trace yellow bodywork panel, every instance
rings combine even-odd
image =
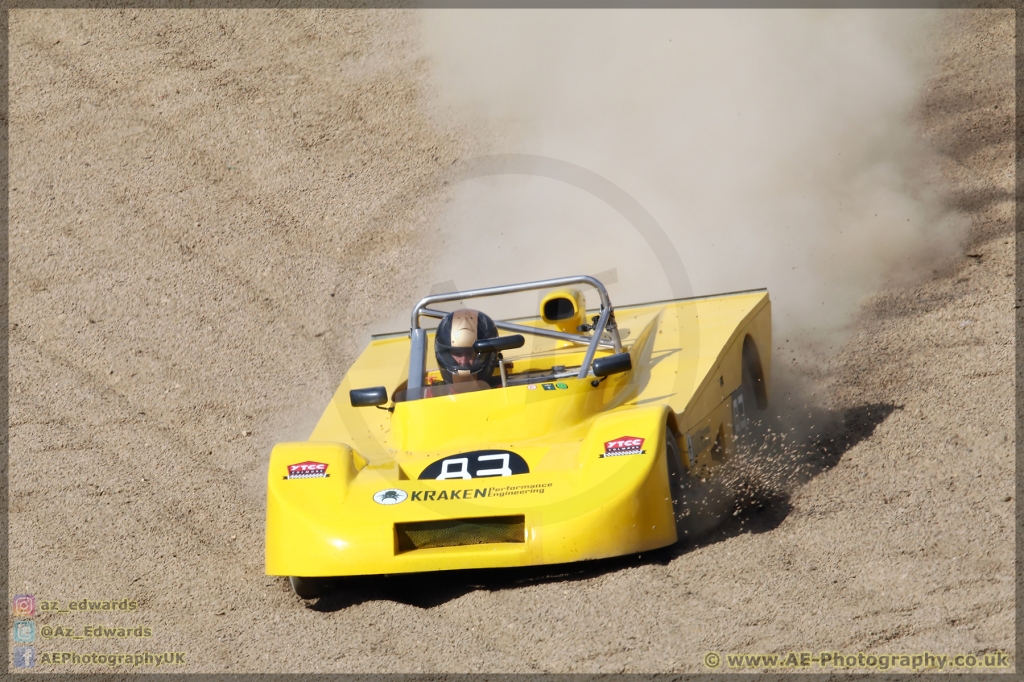
[[[708,476],[732,443],[735,395],[741,385],[744,341],[757,349],[765,389],[770,381],[771,320],[768,293],[757,291],[615,308],[615,318],[634,369],[602,379],[568,377],[531,381],[530,377],[579,369],[586,347],[529,334],[524,348],[504,352],[510,386],[393,403],[393,410],[350,406],[349,389],[384,386],[393,399],[408,379],[410,340],[408,334],[375,337],[349,370],[307,442],[278,444],[272,451],[268,474],[266,573],[309,577],[391,573],[559,563],[627,554],[669,545],[677,541],[668,482],[665,437],[679,438],[685,470]],[[428,339],[427,379],[438,380],[431,335]],[[522,325],[559,330],[539,317],[514,321]],[[597,358],[614,351],[600,347]]]

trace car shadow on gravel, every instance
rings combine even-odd
[[[335,586],[337,591],[326,595],[309,605],[312,610],[328,612],[341,610],[367,601],[386,600],[426,609],[441,605],[475,591],[500,591],[533,585],[587,580],[624,569],[653,564],[667,565],[674,557],[670,547],[634,555],[566,564],[512,568],[499,568],[444,571],[421,574],[355,577],[339,579]]]
[[[730,511],[712,532],[700,540],[632,555],[567,564],[528,567],[445,571],[422,574],[347,577],[333,581],[329,592],[307,606],[313,611],[332,612],[370,601],[386,600],[426,609],[438,606],[477,590],[500,591],[540,584],[585,581],[622,570],[654,564],[667,565],[678,557],[700,548],[719,543],[742,534],[768,532],[778,527],[793,509],[789,493],[752,486],[741,490]],[[820,422],[823,427],[819,434],[799,445],[800,459],[792,461],[792,476],[802,484],[836,465],[847,451],[868,437],[895,410],[903,408],[889,403],[873,403],[859,406],[833,414]]]
[[[679,547],[678,554],[683,554],[694,549],[714,544],[745,533],[761,533],[773,530],[781,524],[793,509],[790,492],[822,473],[836,466],[846,452],[872,435],[876,428],[894,411],[903,408],[891,403],[871,403],[832,413],[817,421],[822,427],[817,435],[806,438],[803,442],[787,448],[790,454],[774,460],[779,466],[791,469],[779,473],[778,479],[789,482],[782,490],[761,487],[756,484],[741,485],[730,511],[713,531],[700,540]]]

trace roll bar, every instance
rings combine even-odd
[[[578,376],[579,380],[586,378],[598,346],[610,347],[617,353],[621,352],[621,342],[609,296],[603,284],[593,277],[581,275],[485,288],[427,296],[419,301],[412,311],[410,335],[410,357],[408,387],[411,394],[414,389],[422,388],[425,376],[427,331],[420,327],[420,317],[442,318],[448,313],[428,308],[430,304],[439,303],[580,284],[590,285],[598,291],[601,301],[600,316],[591,336],[536,328],[507,322],[495,321],[495,327],[509,331],[536,335],[588,345]],[[611,334],[611,342],[603,341],[601,337],[606,328]]]

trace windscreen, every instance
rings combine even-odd
[[[394,403],[447,396],[451,396],[492,389],[488,383],[478,380],[448,384],[438,384],[412,389],[397,391],[394,397]]]

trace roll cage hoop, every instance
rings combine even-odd
[[[410,392],[424,387],[427,344],[427,330],[420,327],[420,317],[442,318],[449,313],[426,307],[432,304],[565,286],[575,284],[588,284],[598,291],[601,300],[600,315],[591,335],[579,334],[543,329],[496,320],[495,324],[498,329],[519,333],[552,338],[588,346],[577,378],[585,379],[591,370],[591,365],[598,347],[611,347],[615,353],[621,353],[621,342],[609,296],[603,284],[593,277],[581,275],[485,288],[427,296],[419,301],[412,311],[410,337],[410,357],[408,387]],[[606,328],[610,332],[611,342],[601,340]]]

